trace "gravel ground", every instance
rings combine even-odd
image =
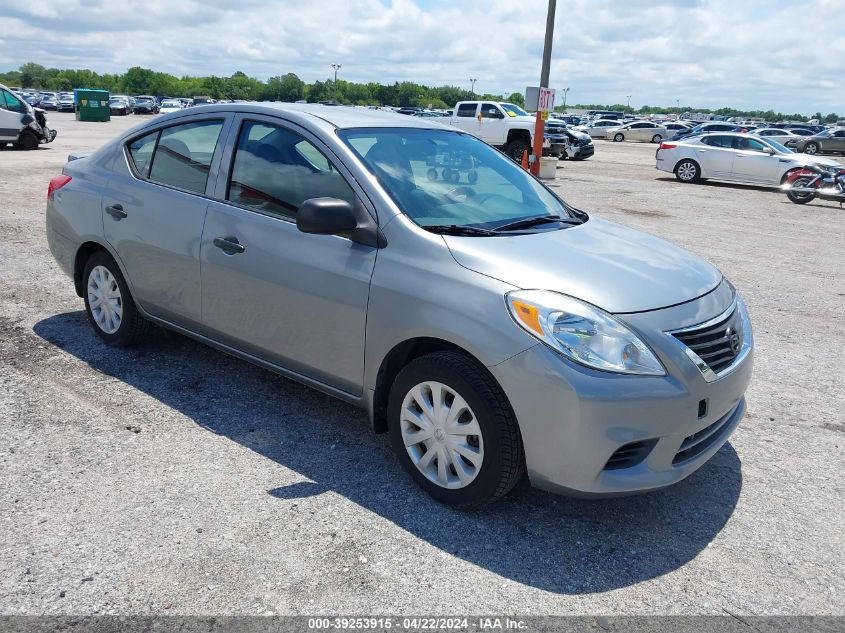
[[[69,151],[88,151],[144,117],[117,119],[108,124],[84,123],[53,113],[48,118],[60,134],[56,142],[35,152],[0,151],[0,417],[4,430],[0,445],[0,614],[224,614],[363,613],[676,614],[844,614],[845,577],[843,453],[845,438],[842,305],[845,294],[843,211],[830,201],[794,206],[782,194],[759,188],[720,184],[682,185],[654,169],[654,145],[599,143],[592,160],[562,163],[555,186],[573,205],[669,239],[713,261],[743,291],[755,326],[757,354],[747,416],[730,442],[698,473],[670,489],[642,496],[600,501],[570,500],[524,486],[484,512],[466,515],[445,509],[421,494],[399,468],[385,436],[373,436],[361,411],[179,336],[158,330],[150,343],[128,352],[102,346],[85,321],[81,301],[48,252],[42,223],[48,178],[59,173]]]

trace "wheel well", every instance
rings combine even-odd
[[[395,346],[385,357],[382,362],[377,375],[373,403],[373,428],[376,433],[383,433],[387,431],[387,407],[391,387],[397,375],[407,364],[416,359],[427,354],[439,351],[455,351],[468,356],[483,366],[474,356],[459,346],[448,341],[436,338],[421,337],[407,340]]]
[[[509,130],[507,138],[507,143],[509,144],[514,141],[519,140],[524,140],[529,146],[531,143],[531,137],[529,131],[525,130]]]
[[[83,281],[82,277],[87,260],[96,252],[101,251],[108,252],[102,245],[95,242],[86,242],[81,245],[77,252],[75,259],[73,272],[74,284],[76,292],[79,297],[83,297]]]

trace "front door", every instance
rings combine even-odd
[[[779,158],[770,154],[771,148],[759,140],[742,137],[735,137],[735,154],[732,169],[734,179],[751,182],[772,183],[776,181],[779,167]]]
[[[505,117],[505,113],[501,110],[497,104],[490,102],[485,102],[481,104],[479,115],[479,138],[484,141],[492,145],[496,146],[504,144],[507,138],[507,126]]]
[[[4,89],[0,89],[0,141],[17,141],[19,134],[23,127],[21,120],[25,106],[23,106],[22,101]]]
[[[208,204],[206,193],[208,181],[213,188],[216,178],[209,178],[214,160],[219,160],[220,142],[226,119],[221,116],[156,130],[131,140],[125,148],[127,164],[116,170],[103,197],[103,219],[105,236],[124,265],[137,302],[150,314],[188,328],[197,327],[201,320],[199,245]]]
[[[378,249],[352,242],[346,235],[311,235],[298,231],[295,221],[300,204],[311,197],[333,197],[364,205],[363,194],[345,170],[339,169],[329,150],[304,131],[264,117],[241,116],[236,140],[224,158],[224,164],[231,164],[230,178],[221,177],[214,196],[221,201],[211,201],[201,243],[203,324],[208,335],[228,345],[357,396],[363,392],[364,344],[369,285]]]

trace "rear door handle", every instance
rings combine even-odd
[[[120,220],[125,218],[129,215],[123,210],[122,205],[118,204],[114,204],[106,207],[105,210],[106,212],[117,220]]]
[[[213,244],[228,254],[239,254],[245,252],[245,247],[234,237],[221,238],[220,237],[213,239]]]

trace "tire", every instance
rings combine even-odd
[[[37,150],[39,145],[39,139],[34,133],[28,130],[24,130],[20,135],[16,145],[19,150],[28,151]]]
[[[119,347],[128,347],[141,342],[148,334],[151,324],[140,315],[122,273],[113,258],[103,251],[97,251],[86,262],[83,274],[83,291],[86,313],[94,330],[100,338],[110,346]],[[110,307],[95,313],[96,307],[92,308],[91,302],[99,294],[97,290],[117,293],[116,302],[114,296],[107,302]],[[119,307],[120,312],[119,323],[108,317],[109,312],[117,312],[115,306]]]
[[[615,142],[620,142],[624,141],[625,137],[622,133],[616,133],[613,138],[614,143]]]
[[[690,159],[682,159],[676,166],[674,172],[678,180],[686,184],[698,182],[701,178],[701,170],[699,164]]]
[[[787,191],[787,196],[790,201],[796,204],[805,204],[815,199],[816,195],[815,193],[805,193],[801,194],[794,192],[791,189]],[[793,187],[799,186],[797,187],[805,186],[812,180],[808,177],[798,177],[792,184]]]
[[[655,143],[660,143],[662,140],[662,136],[658,134],[657,134],[652,137],[651,142],[657,144]]]
[[[438,177],[438,173],[436,169],[434,168],[429,168],[427,171],[427,177],[429,181],[436,181]]]
[[[528,143],[521,139],[517,139],[507,144],[504,149],[506,154],[513,160],[521,165],[524,152],[528,151],[530,154],[530,148]]]
[[[818,144],[814,142],[809,142],[804,146],[803,152],[811,155],[815,155],[819,152],[820,148]]]
[[[415,482],[434,499],[453,508],[474,509],[493,502],[509,492],[525,474],[524,452],[516,419],[509,402],[491,375],[473,359],[460,352],[445,351],[434,353],[415,359],[400,371],[391,388],[388,405],[388,425],[393,446],[399,460]],[[426,405],[434,411],[435,389],[444,394],[442,401],[448,407],[450,391],[453,405],[460,397],[467,407],[461,406],[457,424],[476,425],[455,433],[444,432],[450,426],[436,426],[429,437],[406,448],[406,438],[424,430],[422,426],[415,426],[403,412],[409,412],[423,421],[427,420],[416,397],[427,399]],[[463,458],[451,447],[457,445],[468,456],[468,448],[480,463]],[[437,454],[428,460],[428,475],[413,460],[423,461],[431,451]],[[454,459],[457,459],[464,477],[459,477]],[[446,486],[432,480],[446,477]],[[469,428],[478,429],[480,434],[468,434]],[[441,455],[446,458],[442,470],[440,466]],[[427,390],[424,385],[434,386]]]

